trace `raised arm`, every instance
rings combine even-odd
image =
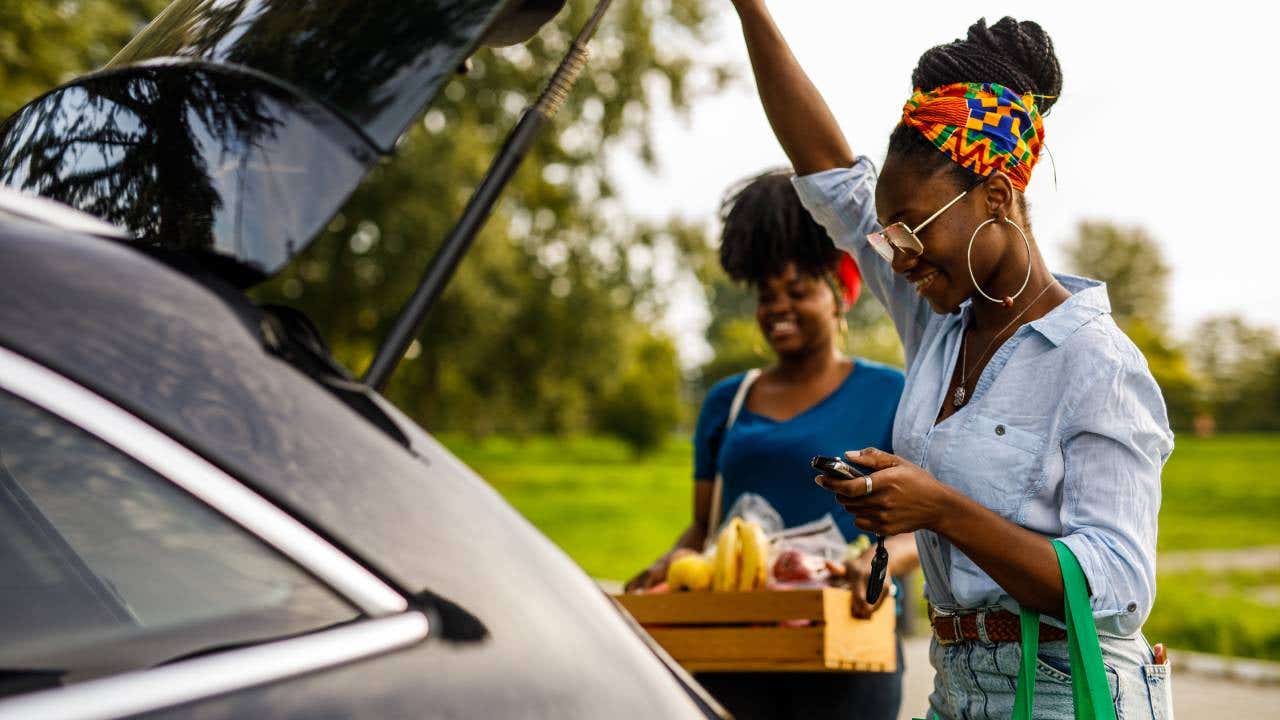
[[[827,231],[836,246],[854,256],[867,286],[891,315],[904,347],[908,365],[915,354],[930,314],[927,304],[919,297],[912,286],[871,249],[864,236],[879,229],[874,202],[875,170],[869,159],[856,159],[825,101],[800,66],[769,13],[764,0],[733,0],[740,18],[761,101],[774,132],[796,171],[796,189],[807,210]]]
[[[839,167],[850,167],[854,156],[831,111],[794,56],[768,11],[764,0],[732,0],[740,18],[759,94],[768,119],[776,136],[799,176]]]

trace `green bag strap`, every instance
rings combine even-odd
[[[1056,540],[1052,543],[1057,555],[1064,583],[1064,604],[1076,720],[1116,720],[1114,708],[1088,594],[1087,582],[1078,560],[1066,545]],[[1039,643],[1039,613],[1024,608],[1021,612],[1022,644],[1023,654],[1017,684],[1013,720],[1033,720],[1035,674]]]
[[[1053,541],[1064,579],[1067,629],[1077,720],[1116,720],[1115,712],[1088,593],[1086,580],[1078,560],[1067,546],[1059,541]]]
[[[1052,543],[1058,558],[1064,585],[1064,614],[1066,621],[1076,720],[1117,720],[1088,595],[1087,582],[1080,564],[1069,548],[1057,539]],[[1034,690],[1039,642],[1039,612],[1023,608],[1020,613],[1022,656],[1017,683],[1012,720],[1034,720]],[[931,720],[938,720],[935,714]]]
[[[1034,697],[1035,691],[1034,686],[1037,662],[1039,641],[1039,613],[1022,607],[1020,614],[1022,658],[1018,679],[1012,720],[1031,720],[1033,716]]]

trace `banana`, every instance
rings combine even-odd
[[[741,523],[740,519],[735,517],[721,529],[717,539],[712,587],[716,591],[728,591],[735,590],[738,584],[740,553],[739,527]]]
[[[769,541],[763,530],[756,522],[742,522],[738,527],[741,550],[741,567],[737,589],[742,591],[765,589],[767,580],[769,549]]]

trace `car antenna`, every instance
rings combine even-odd
[[[541,129],[560,109],[587,60],[588,54],[587,44],[597,29],[612,0],[601,0],[579,33],[538,99],[526,109],[470,198],[459,220],[450,232],[428,266],[419,285],[399,313],[389,333],[378,349],[362,380],[375,390],[382,391],[419,330],[427,312],[445,288],[491,212],[503,189],[515,172]]]

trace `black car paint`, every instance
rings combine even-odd
[[[314,238],[362,180],[490,32],[501,31],[499,19],[517,25],[546,18],[557,3],[536,2],[528,10],[512,0],[443,0],[417,1],[177,0],[142,31],[100,72],[74,80],[24,107],[0,127],[0,183],[55,200],[128,229],[137,244],[168,256],[179,252],[240,287],[252,286],[278,271]]]
[[[302,94],[332,106],[361,128],[379,150],[389,153],[402,133],[479,44],[495,19],[514,3],[503,0],[323,0],[179,0],[168,7],[112,60],[108,67],[118,67],[156,58],[182,58],[253,69],[299,89]]]
[[[456,458],[418,429],[414,452],[398,444],[293,367],[264,350],[253,323],[254,307],[234,307],[230,298],[130,248],[109,241],[47,230],[28,222],[0,221],[0,345],[32,358],[125,407],[281,505],[407,593],[431,592],[455,604],[482,626],[382,658],[201,703],[201,717],[703,717],[687,693],[582,571]]]
[[[462,463],[368,388],[350,388],[400,426],[396,434],[372,419],[272,345],[273,317],[222,280],[244,286],[272,271],[310,239],[305,230],[324,214],[318,204],[288,232],[246,243],[245,225],[277,222],[264,206],[229,222],[217,212],[236,203],[217,193],[203,197],[171,181],[137,189],[141,201],[115,219],[132,229],[152,258],[121,244],[0,216],[0,345],[45,364],[131,411],[278,504],[431,612],[437,622],[428,641],[393,654],[153,713],[148,717],[706,717],[716,712],[663,664],[588,577]],[[112,202],[133,199],[97,197],[98,208],[68,189],[86,157],[107,156],[120,128],[110,112],[83,112],[70,118],[83,140],[33,174],[16,162],[40,122],[16,133],[16,121],[82,92],[174,124],[151,148],[152,161],[221,168],[254,182],[301,175],[334,210],[362,172],[377,161],[484,37],[502,37],[494,18],[519,17],[515,0],[382,1],[178,0],[101,72],[74,81],[37,101],[1,129],[0,171],[36,184],[29,188],[110,219]],[[233,128],[201,102],[181,113],[183,79],[194,79],[232,114],[273,104],[265,122]],[[215,163],[179,134],[190,121],[223,131],[235,152]],[[524,18],[549,17],[558,0],[536,0]],[[290,154],[288,138],[321,137],[306,153]],[[245,176],[243,149],[259,152],[258,178]],[[311,198],[289,198],[281,204],[294,209]],[[171,207],[149,212],[146,201]]]

